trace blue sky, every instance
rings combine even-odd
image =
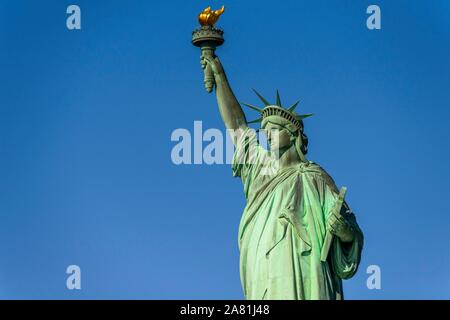
[[[444,0],[422,1],[208,1],[0,1],[0,298],[115,299],[243,299],[239,278],[238,225],[245,202],[240,181],[232,177],[230,165],[173,165],[170,155],[174,144],[169,138],[175,128],[193,129],[194,120],[203,120],[203,128],[223,128],[214,95],[204,92],[198,50],[190,44],[191,31],[197,26],[196,15],[207,5],[227,7],[218,25],[224,29],[226,42],[218,51],[239,101],[259,103],[250,88],[254,87],[270,98],[278,88],[286,105],[301,97],[299,111],[316,115],[304,121],[310,141],[309,159],[320,163],[334,178],[337,184],[348,186],[347,198],[365,234],[365,246],[359,274],[344,283],[347,299],[450,298],[450,204],[448,200],[450,188],[450,89],[450,3]],[[81,6],[82,30],[70,31],[66,28],[66,7],[72,3]],[[381,6],[382,30],[369,31],[366,27],[366,7],[372,3]],[[73,264],[81,266],[82,290],[66,290],[66,266]],[[380,265],[382,290],[368,290],[366,268],[371,265]],[[250,119],[256,115],[246,109]]]

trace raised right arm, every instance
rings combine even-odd
[[[216,57],[201,57],[201,63],[203,68],[208,64],[209,64],[214,74],[216,86],[216,94],[220,113],[225,125],[227,129],[236,130],[238,136],[240,131],[243,132],[247,127],[245,115],[230,86],[224,70],[217,55]],[[240,138],[237,136],[233,138]]]

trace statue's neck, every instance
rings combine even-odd
[[[305,160],[301,159],[295,147],[295,143],[290,146],[283,150],[283,149],[279,150],[278,155],[278,161],[279,169],[295,166],[299,164]]]

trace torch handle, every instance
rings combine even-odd
[[[204,70],[204,82],[205,88],[208,93],[211,93],[214,87],[215,83],[214,73],[209,64],[207,64]],[[202,46],[201,48],[203,57],[213,58],[214,57],[215,47],[209,46]]]

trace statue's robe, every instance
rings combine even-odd
[[[319,165],[309,161],[287,168],[276,170],[275,174],[269,174],[267,168],[273,165],[274,160],[265,149],[258,144],[254,131],[249,129],[241,140],[236,143],[236,148],[232,163],[233,175],[241,178],[247,203],[243,213],[239,227],[240,273],[243,290],[247,299],[343,299],[342,280],[352,277],[356,272],[359,264],[363,242],[363,236],[354,216],[345,201],[341,213],[352,227],[354,234],[354,240],[346,244],[335,236],[326,263],[320,259],[326,233],[326,221],[339,194],[334,181]]]

